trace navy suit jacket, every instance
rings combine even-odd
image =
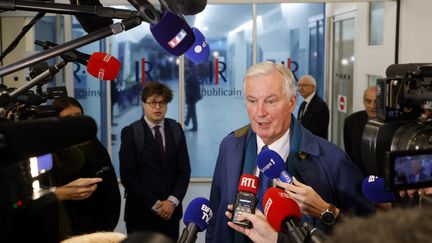
[[[350,161],[348,157],[341,149],[325,140],[314,135],[300,125],[301,140],[300,150],[307,154],[305,159],[301,160],[296,169],[301,178],[297,178],[304,183],[312,187],[326,202],[331,203],[339,208],[346,213],[353,213],[357,215],[369,214],[374,211],[374,206],[361,194],[361,185],[363,177],[358,168]],[[234,231],[227,226],[228,218],[223,214],[227,209],[227,205],[235,203],[238,181],[243,170],[242,166],[244,158],[245,144],[246,138],[250,136],[256,136],[250,128],[249,126],[231,133],[223,139],[220,145],[218,157],[214,173],[210,195],[210,201],[213,211],[213,217],[210,221],[206,231],[206,243],[217,242],[230,243],[234,241]]]
[[[170,194],[174,196],[181,202],[176,208],[170,220],[165,222],[174,222],[178,223],[182,216],[182,202],[189,184],[191,170],[185,137],[182,129],[179,145],[176,144],[169,123],[165,120],[164,126],[165,140],[165,151],[164,162],[160,158],[158,145],[147,123],[141,117],[141,122],[144,127],[145,140],[144,145],[144,150],[140,159],[135,148],[135,143],[132,125],[124,127],[121,132],[121,145],[119,154],[120,162],[120,169],[121,181],[125,188],[127,195],[124,218],[125,216],[125,221],[152,223],[147,221],[155,215],[150,208],[155,204],[157,200],[166,200]]]
[[[326,103],[316,94],[315,94],[307,106],[306,111],[303,115],[301,120],[301,124],[310,131],[314,134],[325,139],[329,138],[328,137],[329,115],[329,110]],[[299,113],[297,117],[299,119]],[[300,109],[299,112],[300,114]]]

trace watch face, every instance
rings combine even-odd
[[[322,215],[322,220],[325,224],[330,225],[332,225],[334,223],[335,219],[335,217],[333,213],[329,211],[325,211]]]

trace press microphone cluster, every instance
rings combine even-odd
[[[256,196],[258,189],[258,183],[259,179],[256,176],[248,174],[243,174],[240,178],[238,187],[238,191],[236,199],[236,203],[235,203],[232,216],[231,221],[236,224],[244,227],[251,228],[252,226],[251,222],[246,220],[242,221],[238,220],[238,216],[245,212],[253,214],[255,211],[257,200]]]
[[[186,209],[184,214],[183,221],[186,227],[183,231],[181,236],[178,241],[178,243],[194,243],[197,237],[197,233],[205,230],[209,222],[213,215],[212,208],[211,210],[210,202],[205,198],[199,197],[192,200]]]
[[[285,163],[281,156],[275,151],[270,149],[265,149],[267,150],[263,150],[258,154],[256,159],[257,165],[261,172],[267,177],[271,179],[277,179],[283,182],[287,183],[291,183],[293,182],[292,178],[289,174],[285,169]]]

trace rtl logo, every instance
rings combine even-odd
[[[247,187],[255,189],[257,188],[256,181],[258,181],[254,178],[244,177],[242,177],[241,184],[241,186]]]

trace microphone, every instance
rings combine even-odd
[[[18,101],[27,105],[36,106],[37,106],[47,101],[40,96],[30,91],[28,91],[24,93],[17,96],[16,99]]]
[[[386,190],[385,188],[384,179],[377,176],[371,175],[370,175],[363,180],[362,185],[362,191],[364,196],[370,201],[376,203],[387,203],[392,202],[396,200],[396,197],[394,193]]]
[[[210,48],[208,43],[205,37],[197,28],[193,27],[192,30],[194,34],[195,38],[195,41],[193,45],[186,51],[185,55],[188,59],[197,64],[205,62],[207,62],[209,58],[210,54]]]
[[[269,188],[264,195],[263,206],[264,212],[270,225],[278,232],[282,232],[286,233],[296,241],[293,242],[304,242],[304,241],[308,235],[306,229],[298,225],[301,218],[301,211],[299,207],[295,201],[289,197],[289,196],[284,190],[277,188]]]
[[[251,228],[252,226],[251,222],[247,220],[241,221],[237,219],[241,213],[246,212],[253,214],[255,212],[255,208],[257,203],[257,199],[255,195],[257,194],[258,188],[258,181],[259,181],[258,177],[253,175],[247,174],[243,174],[240,178],[238,187],[238,191],[234,208],[232,216],[231,221],[236,224],[244,227]]]
[[[273,150],[269,149],[265,149],[260,152],[257,156],[256,161],[257,161],[257,165],[262,173],[267,177],[271,179],[275,178],[283,182],[292,184],[291,183],[293,182],[292,178],[285,169],[285,164],[283,160],[279,154]]]
[[[185,211],[183,219],[184,224],[187,226],[183,231],[181,236],[179,239],[178,243],[194,243],[197,237],[197,233],[205,230],[213,214],[212,210],[210,206],[210,202],[205,198],[201,197],[197,197],[191,201]]]
[[[150,30],[153,36],[158,43],[168,52],[173,55],[178,56],[183,54],[194,44],[195,40],[194,32],[192,30],[185,20],[179,16],[166,10],[161,18],[159,23],[155,24],[150,24]]]
[[[112,19],[107,17],[91,16],[90,16],[78,14],[75,16],[83,28],[87,33],[90,33],[113,24],[113,20]],[[70,0],[71,5],[79,5],[90,6],[99,7],[103,6],[100,2],[99,0]]]
[[[177,2],[177,6],[181,14],[186,15],[194,15],[204,10],[207,4],[207,0],[174,0]],[[165,1],[169,1],[171,0],[167,0]]]
[[[8,163],[18,162],[28,158],[56,151],[63,148],[87,141],[95,138],[97,131],[97,127],[95,121],[90,117],[85,116],[81,117],[68,117],[60,118],[54,117],[20,121],[16,122],[12,121],[6,121],[0,122],[0,151],[1,159],[0,168]]]
[[[87,70],[92,76],[101,80],[115,80],[117,76],[121,66],[121,62],[114,57],[108,54],[101,52],[94,52],[90,57],[87,66]]]

